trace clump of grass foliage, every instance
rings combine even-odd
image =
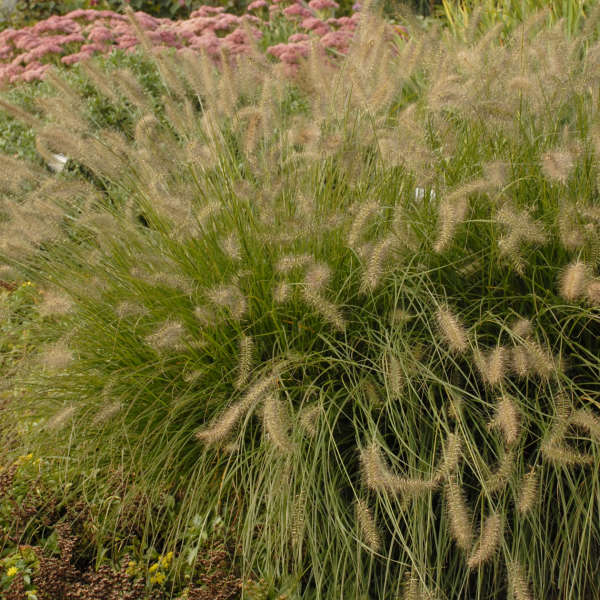
[[[210,61],[190,55],[154,57],[168,91],[157,110],[133,79],[109,80],[97,72],[94,79],[107,98],[129,98],[136,126],[131,137],[112,129],[96,130],[82,115],[79,94],[55,76],[59,100],[45,103],[46,119],[19,114],[35,130],[39,152],[62,152],[92,172],[101,185],[60,178],[11,158],[4,158],[2,256],[7,267],[50,288],[39,308],[43,321],[34,334],[39,353],[25,373],[29,402],[18,402],[37,417],[30,441],[43,454],[64,457],[62,475],[85,499],[110,495],[107,474],[118,467],[134,481],[122,500],[143,517],[157,490],[171,489],[183,508],[166,525],[156,513],[146,521],[146,536],[175,549],[196,514],[218,506],[238,531],[244,568],[270,581],[293,581],[297,598],[596,598],[600,592],[600,479],[600,277],[600,205],[598,199],[600,45],[584,34],[568,39],[561,24],[542,30],[543,12],[516,27],[507,43],[499,47],[496,30],[462,41],[414,26],[409,41],[388,41],[379,15],[366,10],[348,56],[331,63],[313,52],[290,80],[259,53],[214,67]],[[107,509],[106,528],[117,517]]]

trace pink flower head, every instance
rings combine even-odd
[[[335,9],[339,8],[339,4],[333,0],[310,0],[309,4],[308,4],[311,9],[318,11],[328,10],[331,9],[335,10]]]
[[[257,10],[258,9],[263,8],[268,6],[267,2],[264,0],[254,0],[254,1],[250,3],[247,7],[247,11]]]
[[[283,14],[287,17],[298,17],[305,18],[312,17],[313,13],[308,9],[299,4],[293,4],[283,10]]]
[[[249,40],[246,32],[243,28],[239,27],[229,34],[222,39],[226,42],[230,44],[236,44],[241,45],[248,44]],[[254,38],[258,40],[262,37],[262,33],[259,29],[252,28],[251,32]]]
[[[62,57],[61,62],[66,65],[71,65],[75,64],[92,56],[93,51],[89,52],[90,51],[83,51],[85,52],[80,52],[66,56]]]
[[[63,49],[60,45],[56,44],[48,43],[41,43],[38,47],[31,50],[25,54],[21,55],[23,63],[27,64],[33,61],[37,61],[48,54],[63,54]]]
[[[158,27],[160,23],[158,19],[141,11],[139,11],[134,13],[136,20],[143,29],[154,30]]]
[[[93,27],[88,35],[88,40],[95,42],[101,42],[112,41],[114,36],[112,31],[106,27],[97,25]]]
[[[310,39],[310,37],[308,34],[300,33],[296,33],[291,35],[290,35],[288,39],[288,42],[296,43],[297,42],[306,41]]]
[[[331,48],[343,53],[347,52],[351,40],[353,36],[351,32],[342,31],[341,30],[327,33],[321,38],[320,43],[323,48]]]
[[[226,30],[235,25],[237,26],[239,23],[239,17],[229,14],[223,14],[218,16],[215,22],[214,29],[217,30]]]
[[[219,6],[220,7],[205,6],[201,6],[200,8],[194,11],[190,14],[190,18],[199,17],[210,17],[208,16],[219,14],[225,11],[225,7]]]
[[[324,22],[320,19],[314,17],[310,17],[302,20],[302,27],[307,30],[315,32],[318,35],[323,35],[330,31],[330,27]]]

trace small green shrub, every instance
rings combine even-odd
[[[134,98],[118,80],[99,78],[106,95],[133,101],[133,135],[91,125],[77,90],[59,84],[62,104],[47,104],[45,121],[31,121],[40,145],[67,153],[105,186],[57,187],[53,177],[7,159],[12,175],[2,179],[4,222],[1,252],[8,265],[51,288],[38,310],[42,323],[35,336],[40,361],[22,376],[29,393],[25,406],[38,424],[27,438],[41,456],[51,451],[66,458],[63,477],[86,498],[106,495],[109,472],[121,469],[136,483],[120,497],[142,528],[143,542],[169,547],[181,542],[198,514],[221,514],[238,534],[243,571],[271,590],[283,585],[290,598],[386,598],[432,594],[444,598],[594,598],[600,593],[598,504],[600,423],[600,319],[597,72],[594,61],[582,61],[583,35],[570,40],[559,27],[537,32],[535,19],[516,29],[502,48],[492,34],[465,42],[415,28],[410,42],[385,37],[385,24],[375,17],[364,19],[348,57],[335,65],[312,53],[290,80],[259,53],[218,70],[207,60],[157,55],[157,67],[168,87],[159,112],[144,95]],[[152,518],[137,493],[166,509]],[[160,499],[165,491],[180,503],[175,514]],[[104,532],[114,527],[119,515],[106,512]]]

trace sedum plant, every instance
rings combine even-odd
[[[40,153],[61,152],[95,175],[87,181],[69,180],[5,156],[2,183],[2,257],[7,267],[47,287],[34,337],[40,352],[24,375],[29,399],[12,410],[30,409],[36,420],[30,443],[64,461],[63,480],[78,489],[83,500],[112,495],[108,474],[118,468],[129,485],[118,488],[129,518],[140,522],[147,541],[173,547],[188,535],[194,516],[217,506],[237,532],[243,569],[299,598],[592,598],[598,596],[600,391],[600,315],[598,167],[598,43],[581,54],[582,35],[570,40],[560,26],[540,31],[539,17],[525,22],[501,48],[491,34],[464,42],[416,27],[408,42],[388,36],[385,22],[366,8],[346,57],[331,58],[314,49],[291,73],[265,61],[260,52],[213,62],[205,56],[153,54],[167,89],[159,111],[131,77],[115,81],[89,71],[101,94],[131,103],[135,125],[132,136],[88,124],[78,93],[53,75],[61,101],[44,103],[45,120],[3,103],[3,108],[32,126]],[[152,511],[165,488],[180,502],[177,515]],[[122,516],[107,508],[106,529]]]

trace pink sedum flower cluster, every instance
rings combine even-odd
[[[161,48],[174,48],[182,52],[193,51],[204,52],[218,61],[223,50],[231,56],[249,51],[252,43],[262,39],[264,29],[278,19],[285,19],[294,25],[296,32],[289,36],[289,41],[268,47],[265,52],[284,63],[284,71],[294,74],[301,59],[308,55],[310,46],[316,40],[318,48],[343,54],[347,51],[360,18],[358,11],[349,17],[332,17],[339,4],[332,0],[311,0],[307,3],[302,0],[255,0],[248,5],[246,14],[239,16],[226,13],[224,7],[203,6],[191,13],[189,19],[176,21],[154,17],[142,12],[135,12],[136,20],[152,45]],[[0,32],[0,83],[28,82],[41,79],[53,64],[73,65],[96,54],[106,54],[117,48],[132,53],[140,43],[134,27],[125,15],[106,10],[80,9],[61,16],[54,16],[33,26],[19,30],[9,29]]]

